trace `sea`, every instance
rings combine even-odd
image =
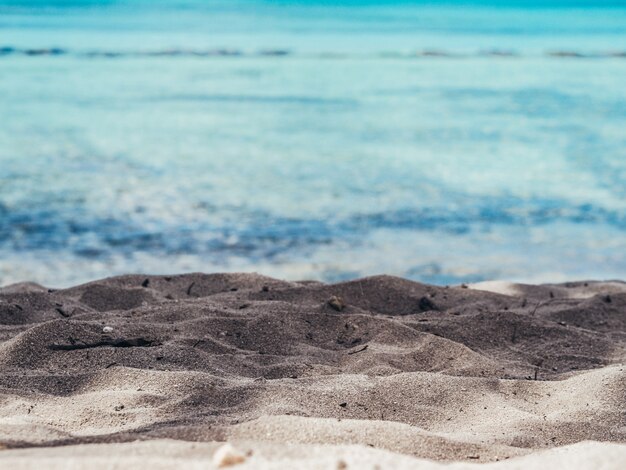
[[[497,279],[534,283],[594,279],[626,279],[626,1],[528,0],[493,1],[137,0],[0,0],[0,285],[29,280],[57,288],[122,273],[255,272],[290,280],[312,279],[330,282],[383,273],[441,285]]]

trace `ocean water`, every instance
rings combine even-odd
[[[255,271],[283,278],[333,281],[381,273],[441,284],[500,279],[531,282],[626,278],[626,2],[542,1],[411,2],[407,1],[130,1],[0,1],[0,285],[28,279],[57,287],[124,272],[167,273],[190,271]]]

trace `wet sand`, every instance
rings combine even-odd
[[[463,468],[486,464],[488,468],[568,467],[585,469],[603,462],[606,468],[622,468],[626,463],[626,371],[626,284],[619,282],[588,282],[534,286],[497,282],[451,287],[430,286],[384,275],[331,285],[314,282],[285,282],[253,274],[192,274],[172,276],[121,276],[58,291],[29,283],[0,288],[0,447],[0,468],[123,468],[138,464],[156,468],[210,468],[221,463],[213,455],[228,441],[242,461],[236,468],[376,468]]]

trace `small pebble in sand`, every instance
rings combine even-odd
[[[336,296],[332,296],[327,302],[330,307],[337,311],[343,311],[346,306],[343,300],[343,299],[340,298]]]
[[[102,333],[108,334],[113,332],[114,330],[113,328],[109,326],[105,326],[102,330]]]
[[[221,468],[240,464],[246,461],[246,456],[241,452],[228,443],[227,443],[218,448],[214,454],[212,460],[213,463],[216,467]]]

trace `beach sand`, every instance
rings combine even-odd
[[[127,468],[137,465],[153,468],[353,468],[626,468],[626,283],[617,282],[586,282],[535,286],[496,282],[450,287],[431,286],[384,275],[331,285],[314,282],[285,282],[254,274],[191,274],[171,276],[120,276],[58,291],[27,282],[0,288],[0,468]]]

